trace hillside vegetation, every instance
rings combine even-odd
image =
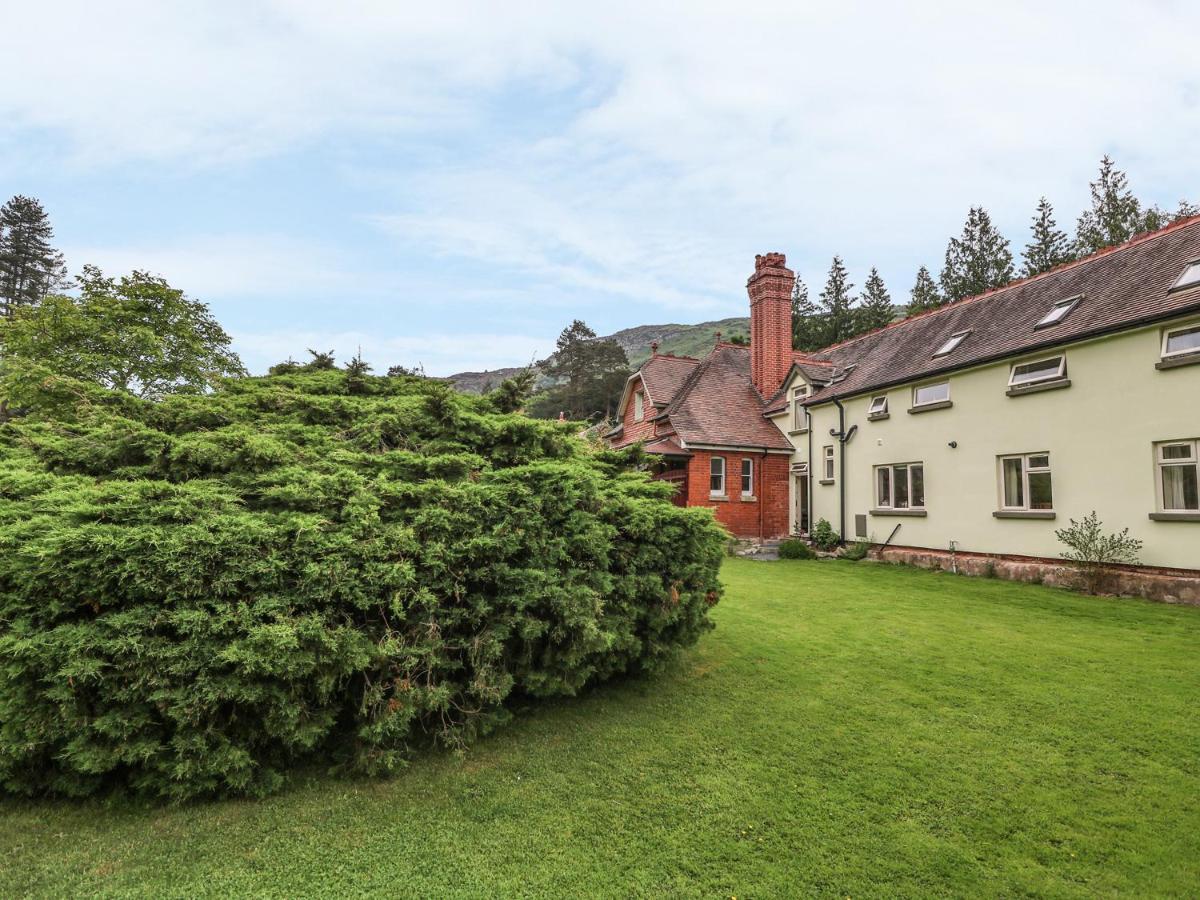
[[[0,785],[9,792],[84,795],[119,787],[162,799],[265,793],[278,787],[287,771],[307,760],[346,772],[395,771],[418,745],[460,746],[506,720],[509,696],[564,696],[619,673],[651,671],[709,627],[708,610],[716,602],[723,535],[706,511],[679,509],[667,500],[670,489],[628,469],[625,457],[593,451],[561,426],[502,411],[504,396],[472,399],[426,378],[373,378],[353,369],[227,380],[214,394],[180,394],[155,402],[48,374],[22,396],[23,415],[0,427]]]

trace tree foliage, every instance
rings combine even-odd
[[[1058,228],[1050,202],[1043,196],[1039,201],[1031,226],[1031,238],[1023,253],[1024,265],[1022,275],[1028,277],[1049,271],[1074,259],[1071,243],[1066,234]]]
[[[230,348],[231,340],[203,303],[188,298],[161,278],[138,271],[114,281],[93,267],[86,267],[79,279],[79,298],[51,294],[38,306],[21,308],[11,320],[0,323],[0,343],[7,400],[22,403],[22,395],[48,375],[70,377],[146,398],[157,398],[171,393],[204,391],[223,377],[242,374],[241,362]]]
[[[977,295],[1008,284],[1013,279],[1013,260],[1008,241],[994,227],[986,210],[981,207],[971,207],[960,238],[950,238],[941,275],[941,287],[947,302],[955,302],[966,297]]]
[[[798,275],[795,280],[791,302],[793,337],[793,348],[797,350],[815,350],[825,346],[827,329],[824,318],[817,306],[810,298],[807,286]]]
[[[1080,215],[1077,223],[1075,244],[1078,255],[1083,256],[1126,241],[1145,229],[1141,204],[1130,189],[1126,174],[1117,168],[1113,160],[1106,154],[1102,159],[1098,179],[1090,184],[1091,206]]]
[[[895,315],[892,299],[877,269],[873,266],[864,284],[864,289],[859,305],[855,310],[856,324],[856,332],[861,333],[881,328],[891,323]]]
[[[11,319],[19,308],[39,304],[46,295],[65,286],[68,280],[63,255],[52,246],[53,230],[45,211],[37,199],[16,195],[0,208],[0,314]]]
[[[581,320],[576,320],[560,333],[553,356],[539,363],[545,375],[562,380],[560,384],[539,395],[529,409],[530,414],[542,418],[553,418],[564,412],[569,420],[592,421],[610,418],[614,413],[630,371],[626,353],[616,341],[598,339],[596,333]]]
[[[911,315],[933,309],[943,305],[945,301],[927,267],[921,266],[918,271],[914,285],[910,292],[910,300],[905,311],[906,315]]]
[[[389,378],[329,370],[226,381],[212,394],[177,394],[155,403],[72,378],[44,378],[24,417],[0,426],[0,785],[10,792],[85,795],[116,788],[177,800],[198,796],[260,794],[273,790],[291,768],[308,760],[366,774],[397,769],[414,747],[430,743],[458,746],[506,720],[505,698],[564,696],[619,673],[649,671],[708,629],[724,538],[707,510],[675,508],[666,487],[628,469],[626,455],[588,450],[566,427],[496,411],[497,399],[461,396],[433,379]]]
[[[849,281],[847,270],[840,256],[833,256],[825,287],[819,295],[821,303],[821,313],[824,320],[825,331],[823,345],[830,345],[846,340],[856,334],[855,314],[853,308],[854,298],[851,293],[853,286]]]

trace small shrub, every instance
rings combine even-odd
[[[1071,518],[1069,527],[1056,530],[1056,538],[1069,548],[1060,555],[1081,570],[1087,592],[1093,594],[1098,593],[1103,584],[1109,566],[1116,564],[1137,564],[1142,543],[1139,539],[1128,537],[1128,527],[1117,533],[1104,534],[1095,510],[1078,522]]]
[[[826,519],[822,518],[816,524],[810,534],[810,538],[815,546],[820,550],[828,552],[835,548],[840,542],[840,536]]]
[[[841,555],[841,558],[853,561],[859,561],[867,557],[871,546],[869,542],[865,541],[858,541],[847,547]]]
[[[779,547],[779,557],[782,559],[813,559],[816,555],[810,546],[802,540],[798,539],[790,539],[782,542]]]
[[[990,579],[998,578],[996,565],[994,561],[990,560],[984,565],[983,577]]]

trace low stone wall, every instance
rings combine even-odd
[[[964,575],[997,578],[1076,589],[1082,588],[1082,579],[1076,569],[1057,560],[1032,557],[1021,557],[945,551],[910,547],[889,547],[881,553],[877,547],[870,556],[883,562],[956,572]],[[1104,589],[1106,593],[1119,596],[1136,597],[1164,602],[1200,605],[1200,571],[1155,569],[1150,567],[1120,566],[1111,570]]]

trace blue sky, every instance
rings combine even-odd
[[[946,242],[973,203],[986,206],[1019,251],[1038,196],[1046,194],[1069,231],[1103,153],[1115,155],[1142,199],[1172,206],[1183,196],[1200,201],[1200,63],[1195,62],[1200,9],[1195,3],[967,4],[480,3],[112,2],[45,2],[5,11],[0,37],[0,194],[33,194],[46,205],[72,269],[94,262],[112,274],[148,268],[209,303],[253,371],[314,346],[349,359],[358,345],[374,366],[423,363],[430,374],[520,364],[547,353],[562,326],[580,316],[602,333],[641,323],[700,321],[745,313],[744,283],[757,252],[782,250],[816,294],[834,252],[843,255],[858,286],[876,264],[897,300],[904,298],[920,263],[938,271]]]

